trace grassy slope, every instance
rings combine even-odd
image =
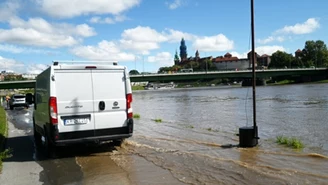
[[[5,137],[7,137],[7,124],[6,113],[3,107],[0,106],[0,171],[1,173],[2,163],[2,159],[6,156],[6,152],[3,151],[4,147]]]

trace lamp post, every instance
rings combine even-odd
[[[143,74],[145,72],[144,69],[144,55],[143,58]]]
[[[256,80],[255,65],[256,61],[255,52],[255,48],[254,19],[254,0],[251,0],[251,23],[252,43],[252,57],[251,55],[252,61],[252,79],[253,99],[253,126],[251,127],[247,127],[249,126],[239,128],[239,146],[242,147],[252,147],[257,146],[258,142],[258,132],[256,120]]]
[[[208,62],[207,64],[208,60],[207,58],[206,60],[206,73],[207,75],[208,67]]]

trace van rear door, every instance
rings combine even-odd
[[[55,89],[57,99],[58,119],[58,126],[59,132],[65,132],[95,130],[93,113],[94,111],[93,104],[92,77],[92,73],[90,69],[54,69],[55,73],[54,77],[55,85],[54,89]]]
[[[117,128],[121,127],[126,126],[127,115],[126,108],[126,88],[125,73],[124,68],[114,68],[112,69],[96,69],[92,70],[93,93],[94,95],[94,109],[95,125],[95,129],[104,129]]]

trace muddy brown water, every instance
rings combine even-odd
[[[66,156],[59,159],[49,160],[36,157],[36,161],[44,168],[43,174],[45,181],[51,184],[328,184],[328,138],[326,133],[328,129],[327,119],[328,103],[328,84],[304,84],[300,85],[276,86],[257,87],[257,122],[259,129],[259,146],[252,148],[224,148],[220,146],[228,144],[236,145],[240,142],[237,135],[239,127],[252,125],[252,88],[228,87],[219,87],[165,90],[154,90],[134,92],[133,97],[133,107],[134,113],[140,114],[140,119],[135,119],[135,128],[133,137],[126,140],[121,147],[114,148],[108,144],[99,147],[90,147],[65,150]],[[280,135],[299,138],[304,144],[306,148],[299,150],[290,148],[276,143],[276,137]],[[16,122],[16,126],[26,130],[30,129],[32,109],[21,113],[12,113]],[[163,122],[155,122],[154,119],[161,119]]]

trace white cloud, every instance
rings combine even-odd
[[[3,51],[13,53],[36,53],[47,54],[54,53],[54,51],[45,50],[41,49],[36,49],[24,47],[14,46],[16,45],[4,44],[0,44],[0,51]]]
[[[163,36],[164,34],[168,41],[169,42],[180,42],[182,37],[183,38],[186,40],[193,41],[197,39],[198,37],[195,35],[188,33],[176,30],[170,29],[169,29],[164,30],[168,32],[163,32]]]
[[[48,65],[42,64],[30,64],[27,66],[27,70],[26,73],[31,74],[39,74],[44,71],[44,70],[48,68]]]
[[[265,44],[276,41],[281,42],[285,41],[285,38],[282,36],[269,36],[268,38],[264,39],[258,39],[258,42],[261,44]]]
[[[97,46],[79,46],[72,49],[71,48],[71,53],[79,57],[91,60],[112,61],[119,61],[117,62],[126,61],[133,61],[136,57],[132,54],[124,52],[121,51],[117,45],[113,42],[111,42],[103,40],[104,41],[99,42]]]
[[[48,65],[43,64],[39,64],[33,63],[25,64],[14,59],[10,59],[0,56],[0,68],[1,70],[12,71],[16,73],[23,73],[34,74],[38,74],[45,70],[48,66]]]
[[[260,46],[255,48],[255,52],[260,55],[267,54],[267,55],[271,55],[275,52],[279,50],[280,51],[286,51],[286,49],[282,46],[275,45],[271,45],[269,46]],[[235,56],[239,58],[247,58],[247,55],[250,51],[245,52],[241,53],[234,51],[229,53],[233,56]]]
[[[114,24],[118,22],[122,22],[128,19],[126,16],[121,15],[117,15],[112,18],[110,17],[101,18],[100,16],[96,16],[92,17],[89,21],[91,23],[109,24]]]
[[[19,3],[12,1],[6,1],[8,2],[0,3],[0,22],[5,22],[9,19],[7,18],[13,17],[16,13],[16,12],[20,7]]]
[[[138,27],[131,29],[124,30],[124,31],[122,34],[122,38],[126,40],[131,40],[145,42],[162,42],[167,40],[167,38],[163,35],[155,30],[149,27],[144,27],[138,26]]]
[[[231,55],[236,57],[240,59],[243,58],[247,58],[247,52],[241,53],[239,53],[235,51],[229,53],[231,54]]]
[[[309,18],[308,20],[303,23],[298,23],[292,26],[286,26],[282,28],[275,31],[272,35],[267,38],[263,39],[258,39],[257,42],[261,44],[267,44],[273,42],[282,42],[286,40],[286,37],[282,35],[287,34],[293,34],[297,35],[304,34],[308,34],[313,32],[319,28],[320,27],[319,20],[314,18]],[[289,39],[291,39],[290,37],[289,35]]]
[[[233,49],[234,45],[234,43],[233,41],[228,39],[225,35],[221,34],[218,34],[218,35],[207,37],[207,36],[205,37],[197,38],[192,45],[194,49],[198,49],[200,51],[210,52],[217,51],[224,51]]]
[[[319,20],[314,18],[309,18],[308,20],[303,23],[298,23],[292,26],[286,26],[283,28],[276,31],[276,33],[289,34],[306,34],[314,32],[314,31],[320,27]]]
[[[161,52],[159,53],[158,53],[154,56],[148,56],[147,61],[150,62],[154,63],[154,62],[158,63],[162,66],[172,66],[174,64],[174,60],[172,55],[168,52]]]
[[[98,14],[112,14],[117,15],[136,6],[140,4],[141,0],[84,0],[68,0],[70,1],[64,0],[35,0],[39,5],[41,10],[47,14],[54,17],[65,18],[70,18],[83,15]]]
[[[11,29],[0,29],[0,41],[10,43],[16,44],[20,44],[34,46],[43,46],[52,48],[56,48],[66,46],[72,46],[78,44],[82,37],[88,37],[92,36],[96,34],[93,28],[88,26],[87,24],[74,25],[63,23],[57,23],[51,24],[45,20],[41,18],[31,18],[27,21],[21,19],[17,17],[14,17],[8,20],[11,27]]]
[[[271,55],[275,52],[279,50],[279,51],[283,51],[287,50],[282,46],[274,45],[270,46],[263,46],[257,47],[255,48],[255,52],[260,55],[267,54],[267,55]]]
[[[138,27],[130,29],[124,30],[125,31],[121,34],[122,38],[120,42],[122,48],[131,50],[136,51],[139,53],[145,54],[149,54],[149,50],[159,49],[159,43],[166,41],[167,41],[167,39],[164,35],[149,27],[144,27],[138,26]]]
[[[120,41],[122,48],[132,50],[138,52],[138,53],[149,54],[149,51],[160,48],[160,43],[166,42],[170,42],[174,43],[176,42],[180,42],[182,38],[193,43],[192,45],[194,49],[198,49],[201,51],[224,51],[229,50],[233,48],[233,41],[229,40],[227,37],[222,34],[217,35],[208,37],[202,37],[176,30],[170,29],[166,29],[161,32],[159,32],[149,27],[138,26],[138,27],[130,29],[125,30],[122,34],[122,38]]]
[[[0,69],[6,70],[8,71],[21,72],[23,71],[25,67],[24,64],[13,59],[3,58],[1,55],[0,58]]]
[[[182,0],[174,0],[174,1],[170,3],[166,2],[166,4],[168,7],[168,8],[172,10],[177,8],[181,6],[182,6],[183,3]]]

